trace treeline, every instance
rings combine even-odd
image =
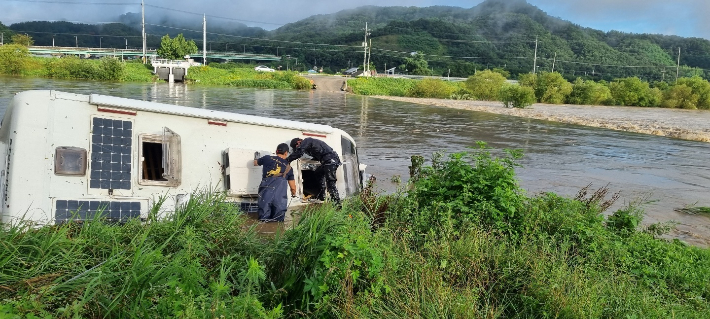
[[[305,70],[317,67],[328,74],[363,65],[363,27],[367,21],[373,48],[370,64],[378,71],[395,67],[399,73],[420,74],[404,66],[414,51],[428,62],[430,74],[457,77],[469,77],[479,70],[501,68],[514,75],[543,71],[558,72],[569,81],[582,80],[611,81],[618,78],[637,77],[649,82],[664,81],[675,77],[676,71],[683,77],[699,76],[706,79],[710,78],[710,40],[650,34],[633,34],[614,31],[606,32],[583,27],[551,16],[524,1],[488,0],[470,9],[438,6],[424,8],[410,7],[362,7],[325,15],[316,15],[271,31],[252,28],[239,24],[216,26],[208,20],[208,50],[278,55],[282,66],[298,64],[297,68]],[[30,32],[39,45],[51,45],[52,34],[58,46],[98,46],[122,48],[128,40],[128,47],[141,47],[139,15],[127,14],[121,19],[125,24],[110,24],[98,26],[60,22],[28,22],[10,25],[13,30]],[[152,22],[166,26],[148,26],[148,47],[159,47],[161,35],[183,33],[187,39],[193,39],[202,47],[201,19],[195,19],[180,23],[168,21]],[[680,54],[680,65],[676,64]]]
[[[495,101],[501,101],[508,105],[515,104],[516,107],[525,107],[533,103],[593,105],[608,105],[697,109],[710,110],[710,82],[698,76],[686,78],[679,78],[675,83],[661,82],[648,83],[636,77],[621,78],[608,82],[603,80],[599,81],[577,79],[573,82],[567,81],[561,74],[554,72],[531,73],[520,75],[518,84],[511,84],[507,82],[505,70],[481,70],[463,82],[450,82],[437,79],[414,80],[397,78],[361,78],[347,81],[352,91],[357,94],[463,99]]]
[[[98,216],[92,220],[40,227],[30,222],[15,221],[10,225],[0,225],[0,300],[0,318],[164,318],[538,318],[708,318],[710,314],[710,251],[661,238],[674,227],[669,224],[640,225],[644,211],[634,204],[604,215],[615,200],[608,189],[583,189],[573,199],[546,192],[529,197],[519,185],[514,172],[522,153],[510,150],[495,158],[483,144],[467,153],[431,156],[431,166],[423,167],[424,157],[412,158],[412,175],[405,193],[379,196],[371,184],[337,209],[328,203],[304,208],[293,223],[275,235],[259,235],[258,228],[222,194],[195,193],[173,212],[162,212],[159,200],[143,222],[137,218],[123,224],[111,223]]]

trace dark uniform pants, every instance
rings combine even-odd
[[[288,199],[287,195],[288,185],[286,179],[282,177],[268,177],[263,179],[259,187],[259,193],[258,212],[259,220],[264,221],[274,221],[283,222],[288,205]]]
[[[340,162],[334,162],[319,166],[319,170],[321,181],[321,185],[326,184],[325,185],[330,196],[332,200],[336,203],[340,203],[340,199],[338,191],[336,184],[337,181],[336,174],[338,166],[340,166]],[[325,189],[321,186],[321,191],[319,195],[318,194],[318,199],[323,200],[325,199]]]

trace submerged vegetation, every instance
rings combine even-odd
[[[483,70],[470,77],[463,83],[446,81],[432,78],[421,80],[390,78],[361,78],[349,80],[348,84],[355,94],[461,99],[492,101],[501,101],[508,107],[524,108],[534,103],[591,105],[608,105],[694,109],[710,110],[710,82],[698,76],[687,78],[680,78],[674,83],[659,82],[649,83],[635,77],[617,79],[611,82],[576,79],[573,83],[568,82],[561,74],[546,72],[523,74],[519,75],[517,84],[506,83],[506,78],[500,70]]]
[[[710,250],[656,238],[668,229],[662,225],[640,226],[642,213],[638,206],[625,207],[606,217],[602,213],[615,198],[606,199],[606,188],[589,194],[585,189],[574,199],[547,193],[529,197],[518,185],[514,171],[521,154],[512,150],[497,158],[483,143],[469,152],[434,156],[429,167],[414,167],[407,192],[390,195],[377,195],[370,184],[358,197],[348,200],[340,210],[327,205],[306,208],[295,226],[273,237],[258,235],[239,211],[218,194],[194,194],[187,204],[165,219],[156,219],[159,202],[144,223],[135,219],[121,226],[99,220],[35,228],[25,221],[3,226],[0,235],[0,317],[123,317],[238,318],[333,317],[440,318],[444,317],[529,318],[707,318],[710,314]]]
[[[193,83],[207,85],[222,85],[238,87],[249,87],[275,89],[311,89],[311,82],[307,79],[298,75],[298,73],[293,71],[271,72],[264,72],[254,71],[253,66],[231,63],[222,64],[214,63],[207,66],[197,67],[191,68],[186,77],[188,83]]]

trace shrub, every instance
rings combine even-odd
[[[516,162],[522,155],[519,151],[506,150],[506,156],[498,158],[492,156],[485,143],[479,142],[478,147],[469,152],[450,154],[447,159],[439,153],[433,157],[431,166],[422,168],[409,194],[412,207],[397,219],[411,224],[415,234],[432,234],[437,237],[450,231],[460,231],[471,225],[477,225],[506,234],[517,234],[520,230],[522,217],[520,208],[524,198],[523,192],[515,178],[514,167],[519,166]]]
[[[497,72],[489,70],[483,70],[468,78],[465,83],[466,87],[477,99],[491,101],[498,100],[501,89],[505,83],[506,79],[504,76]]]
[[[30,63],[30,56],[29,51],[26,46],[24,46],[17,44],[7,44],[0,47],[0,73],[14,75],[18,75],[28,68],[28,64]]]
[[[689,78],[681,78],[677,80],[677,85],[684,85],[690,88],[693,95],[697,96],[698,99],[695,105],[698,109],[704,109],[706,110],[710,109],[710,82],[698,76],[696,76]]]
[[[530,87],[526,87],[518,85],[505,85],[500,92],[500,98],[503,103],[505,107],[525,108],[531,105],[536,102],[534,90]]]
[[[417,81],[413,88],[409,92],[408,96],[423,98],[448,98],[458,89],[455,85],[450,82],[446,82],[442,80],[438,79],[424,79],[420,81]]]
[[[520,85],[533,88],[538,102],[554,104],[561,104],[565,102],[568,96],[572,91],[572,85],[562,77],[563,76],[559,73],[542,72],[538,74],[533,74],[531,73],[520,76]]]
[[[607,86],[601,83],[598,83],[591,80],[582,80],[581,78],[577,78],[574,83],[572,91],[568,97],[567,102],[571,104],[584,105],[605,105],[613,103],[611,92]]]
[[[414,86],[416,82],[414,80],[399,78],[371,78],[361,77],[355,79],[347,80],[348,86],[352,89],[353,93],[364,95],[374,95],[397,96],[407,96],[409,92]]]
[[[636,77],[631,77],[629,78],[619,79],[610,83],[609,87],[615,104],[630,106],[655,107],[660,105],[662,94],[660,90],[656,88],[650,88],[649,83],[643,81]]]
[[[99,73],[97,78],[101,80],[108,80],[119,81],[123,79],[125,75],[125,70],[124,63],[115,58],[111,57],[104,57],[101,58],[98,71]]]
[[[676,84],[665,91],[664,96],[663,103],[662,101],[661,106],[668,108],[696,109],[698,104],[699,99],[699,95],[693,94],[693,90],[689,87],[684,84]]]

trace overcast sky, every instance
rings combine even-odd
[[[710,0],[527,0],[549,14],[580,25],[605,31],[614,30],[636,33],[653,33],[710,39]],[[357,1],[317,0],[264,0],[240,1],[218,0],[146,0],[146,4],[211,15],[239,19],[247,25],[270,29],[317,14],[326,14],[364,5],[391,6],[420,6],[445,5],[469,8],[479,4],[482,0],[463,1],[459,0],[361,0]],[[128,12],[140,12],[139,0],[0,0],[0,22],[7,25],[24,21],[47,20],[52,21],[61,20],[88,23],[116,21],[118,15]],[[146,16],[169,13],[171,11],[153,7],[146,7]],[[201,20],[199,16],[182,14],[183,18]],[[121,5],[105,5],[105,3],[121,3]],[[94,4],[71,4],[67,2],[88,3]],[[268,24],[260,24],[255,22],[265,22]]]

